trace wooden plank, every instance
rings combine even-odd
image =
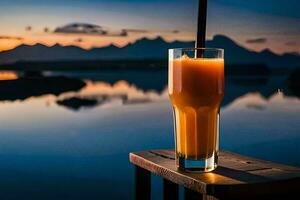
[[[151,198],[151,173],[148,171],[138,166],[136,166],[135,169],[135,199],[138,200],[150,200]]]
[[[179,198],[179,189],[178,185],[166,179],[163,179],[163,187],[164,191],[163,189],[164,194],[163,192],[164,198],[162,199],[167,200],[178,200]]]
[[[230,168],[241,169],[241,170],[250,171],[258,169],[272,168],[276,168],[288,171],[294,171],[298,173],[300,169],[296,167],[281,164],[270,162],[271,161],[262,160],[246,156],[230,152],[225,151],[221,151],[223,152],[220,152],[220,165],[222,166],[226,166]],[[169,151],[173,152],[170,150],[169,150]]]
[[[219,166],[215,171],[208,173],[190,173],[178,170],[175,165],[174,152],[170,150],[156,150],[154,151],[145,151],[130,154],[130,161],[134,164],[146,169],[173,182],[200,193],[217,197],[229,197],[233,195],[242,195],[247,194],[252,195],[275,194],[281,194],[300,190],[300,169],[298,168],[264,161],[228,152],[220,152],[219,161]]]
[[[226,151],[221,151],[219,154],[220,159],[219,160],[219,165],[224,166],[228,166],[226,167],[231,168],[238,169],[248,171],[259,169],[272,168],[277,168],[284,169],[286,170],[299,172],[299,168],[271,162],[254,158],[245,156],[238,154]],[[151,151],[148,151],[159,156],[164,156],[169,158],[175,160],[175,155],[173,150],[155,150]]]

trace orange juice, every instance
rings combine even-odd
[[[176,142],[177,156],[192,160],[206,159],[211,157],[213,153],[218,151],[218,137],[219,109],[221,101],[224,95],[224,60],[221,58],[188,58],[186,55],[170,61],[169,76],[169,94],[174,110],[176,138]]]

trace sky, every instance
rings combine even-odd
[[[8,50],[22,44],[32,44],[40,43],[50,46],[58,43],[62,45],[75,45],[86,49],[114,44],[120,47],[144,37],[153,38],[161,36],[167,41],[181,40],[188,41],[195,39],[198,0],[125,0],[44,0],[0,0],[0,51]],[[208,40],[217,34],[222,34],[231,38],[239,44],[251,50],[258,51],[268,48],[276,53],[295,52],[300,53],[300,1],[296,0],[223,0],[208,0],[207,36]]]

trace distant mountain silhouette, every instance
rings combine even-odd
[[[13,63],[23,61],[39,61],[43,62],[54,61],[71,61],[78,60],[82,61],[87,60],[105,60],[128,59],[132,60],[151,59],[168,59],[168,49],[173,48],[190,47],[194,47],[194,42],[187,42],[175,41],[170,43],[165,41],[160,36],[155,39],[150,39],[144,38],[121,48],[112,45],[100,48],[95,48],[87,50],[74,46],[61,46],[57,44],[50,47],[44,45],[38,44],[32,46],[24,45],[19,46],[14,49],[8,51],[0,52],[0,64]],[[248,65],[264,64],[273,68],[294,68],[300,66],[300,56],[292,53],[288,54],[278,55],[267,49],[260,52],[251,51],[239,45],[228,37],[221,35],[216,35],[213,39],[206,42],[207,47],[225,48],[225,60],[226,64],[233,65],[247,64]]]

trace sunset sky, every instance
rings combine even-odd
[[[184,1],[180,0],[129,0],[125,1],[117,0],[53,0],[49,1],[33,0],[1,0],[0,11],[0,51],[9,50],[21,44],[32,44],[39,43],[50,45],[57,43],[64,45],[76,45],[84,48],[88,48],[104,46],[112,43],[118,46],[123,46],[140,38],[145,37],[153,38],[159,35],[168,41],[179,40],[194,40],[196,29],[197,0]],[[292,52],[300,52],[300,0],[248,0],[209,0],[208,10],[207,37],[211,38],[216,34],[225,34],[247,48],[259,51],[268,48],[277,53]],[[59,33],[53,32],[58,28],[73,23],[83,23],[101,26],[109,34],[93,33]],[[125,28],[127,35],[123,36],[119,34]]]

